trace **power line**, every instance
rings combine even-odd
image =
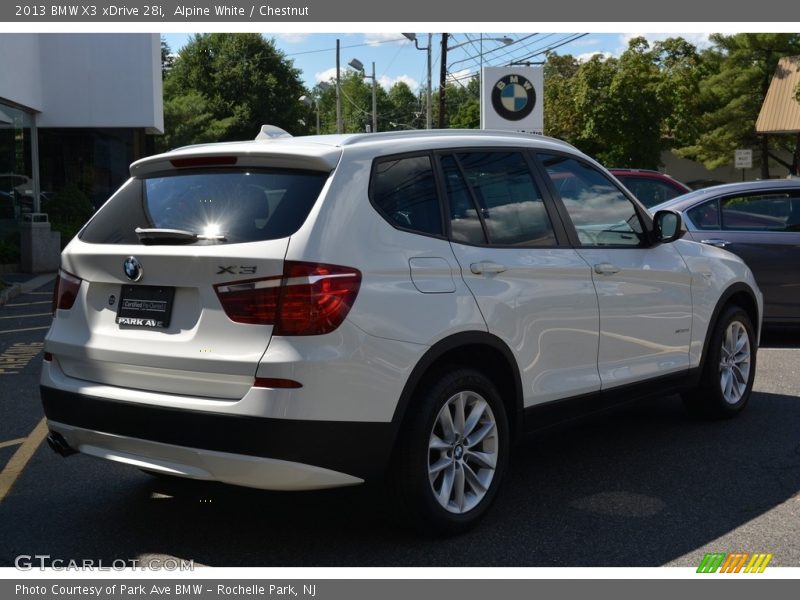
[[[525,44],[526,48],[526,52],[515,54],[508,54],[503,58],[508,59],[507,65],[514,63],[523,63],[535,57],[552,51],[559,47],[566,45],[588,35],[588,33],[582,33],[578,34],[569,34],[554,41],[546,45],[541,45],[535,48],[531,48],[531,43]],[[450,76],[450,80],[457,83],[463,87],[462,80],[469,80],[477,75],[477,70],[473,71],[471,69],[466,73],[456,78],[454,72],[447,71]],[[557,34],[548,34],[536,42],[537,44],[547,38]]]
[[[387,40],[366,42],[362,43],[343,46],[340,46],[340,49],[345,49],[369,46],[375,46],[381,44],[400,42],[408,43],[408,40],[402,36],[401,38]],[[335,46],[331,48],[327,48],[297,52],[284,55],[287,57],[326,52],[335,52]]]

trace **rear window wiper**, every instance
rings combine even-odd
[[[142,228],[138,227],[134,230],[141,242],[146,245],[153,244],[189,244],[200,240],[227,241],[226,234],[207,234],[195,233],[187,230],[164,228]]]

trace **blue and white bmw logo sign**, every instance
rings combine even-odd
[[[143,273],[143,269],[137,258],[130,256],[123,262],[123,269],[127,278],[135,282],[141,280]]]
[[[526,78],[517,74],[509,74],[497,81],[492,90],[491,99],[492,105],[497,114],[506,120],[519,121],[530,115],[536,104],[536,94],[533,84]]]

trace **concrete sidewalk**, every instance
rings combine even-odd
[[[30,292],[54,280],[57,274],[55,272],[36,275],[31,274],[11,273],[2,275],[2,280],[8,286],[0,290],[0,307],[4,305],[10,300],[22,293]]]

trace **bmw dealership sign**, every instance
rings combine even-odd
[[[481,128],[527,132],[539,134],[543,133],[543,71],[541,67],[487,67],[482,70]]]

